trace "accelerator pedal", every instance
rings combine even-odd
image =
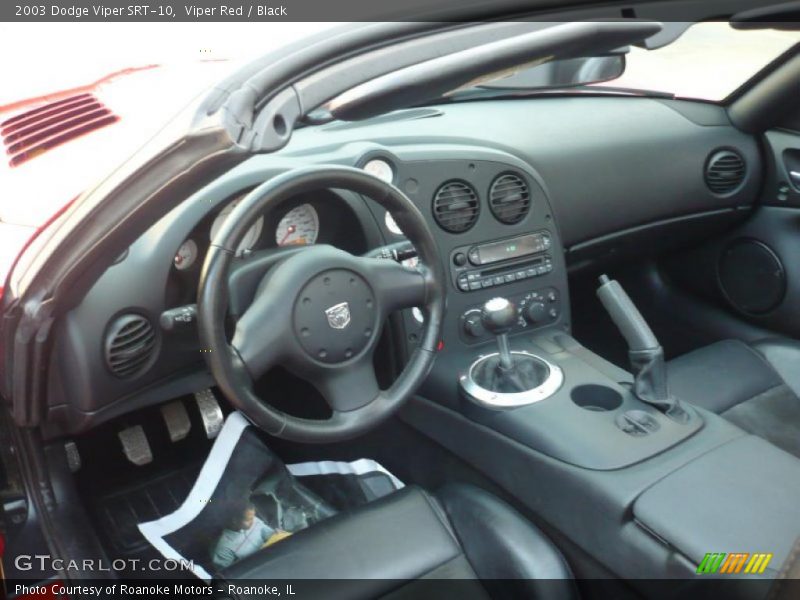
[[[224,416],[221,408],[212,390],[209,388],[194,394],[195,399],[199,410],[205,431],[208,439],[212,439],[216,437],[222,428],[224,421]]]

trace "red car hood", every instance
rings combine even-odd
[[[31,98],[0,104],[0,128],[5,150],[0,162],[0,289],[15,259],[28,239],[64,205],[110,172],[146,142],[186,105],[216,82],[222,79],[239,64],[227,61],[199,61],[177,66],[146,65],[121,70],[84,85]],[[96,129],[81,123],[81,116],[73,116],[84,109],[93,111],[88,116],[103,114],[102,121],[95,120]]]

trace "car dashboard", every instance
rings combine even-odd
[[[642,251],[629,240],[647,238],[654,244],[679,236],[687,242],[707,225],[727,222],[755,202],[760,181],[760,158],[756,141],[730,126],[719,107],[641,98],[583,97],[476,102],[403,111],[361,123],[334,123],[298,130],[290,144],[278,154],[253,157],[186,200],[161,219],[111,265],[80,303],[59,322],[46,409],[51,433],[78,432],[135,409],[213,386],[192,317],[203,260],[211,239],[238,200],[261,183],[288,170],[313,164],[334,164],[361,168],[399,187],[425,215],[436,238],[448,278],[448,301],[438,359],[445,365],[467,349],[473,351],[492,340],[476,318],[478,308],[493,295],[508,297],[520,308],[512,336],[550,327],[570,332],[568,270],[612,253]],[[357,255],[406,239],[391,217],[375,202],[351,192],[323,189],[290,200],[254,223],[237,252],[236,261],[256,260],[261,251],[310,244],[330,244]],[[708,158],[721,148],[734,150],[748,164],[747,178],[735,192],[722,197],[709,191],[702,176]],[[394,341],[401,357],[414,349],[424,317],[420,311],[407,310],[396,316]],[[144,348],[131,359],[129,347]],[[165,314],[179,317],[167,324]],[[704,227],[688,229],[688,222]]]

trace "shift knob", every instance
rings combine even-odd
[[[482,306],[481,317],[484,327],[490,332],[496,335],[506,333],[511,330],[517,320],[517,309],[515,305],[507,299],[502,297],[496,297],[489,300]]]

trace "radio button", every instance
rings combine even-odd
[[[491,287],[495,284],[491,278],[486,278],[480,281],[483,288],[486,288]]]
[[[477,247],[472,247],[468,252],[469,261],[474,265],[480,265],[480,257],[479,252]]]

